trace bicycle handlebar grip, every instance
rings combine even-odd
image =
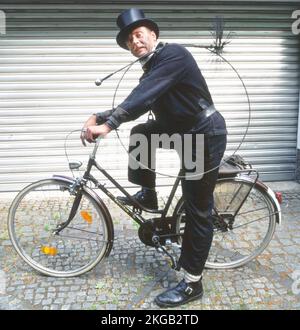
[[[96,86],[100,86],[102,84],[103,80],[99,78],[98,77],[95,81],[95,84]]]

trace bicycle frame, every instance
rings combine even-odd
[[[137,223],[140,225],[144,224],[148,221],[141,214],[142,210],[148,213],[159,214],[161,215],[158,219],[164,220],[166,217],[180,182],[180,178],[183,174],[183,170],[180,170],[174,183],[172,189],[165,206],[162,210],[152,210],[146,208],[140,204],[109,174],[96,160],[96,155],[101,139],[97,137],[93,151],[90,155],[86,170],[82,178],[74,182],[73,189],[89,181],[90,181],[116,204]],[[121,192],[128,198],[130,199],[134,207],[125,205],[106,188],[105,185],[100,183],[91,173],[92,167],[95,167]],[[82,194],[77,194],[75,199],[68,219],[65,223],[61,224],[57,231],[57,233],[66,227],[71,221],[76,213],[79,204],[81,200]],[[240,204],[234,215],[235,216],[244,203],[253,187],[256,183],[258,179],[258,171],[251,169],[244,170],[239,170],[238,173],[247,173],[248,177],[253,172],[256,176],[252,183],[253,185]]]
[[[164,219],[167,215],[173,199],[180,182],[180,178],[182,171],[180,170],[178,176],[175,181],[165,206],[162,210],[154,210],[148,209],[143,206],[133,199],[129,193],[96,161],[96,155],[99,145],[101,138],[97,138],[93,151],[90,155],[86,170],[83,175],[82,179],[83,183],[90,181],[114,202],[136,222],[140,225],[145,223],[147,221],[141,214],[141,210],[146,212],[160,215],[160,219]],[[131,200],[134,207],[127,206],[120,202],[105,186],[106,185],[100,183],[91,173],[92,167],[95,167],[120,191],[127,197]],[[79,193],[73,205],[74,211],[72,207],[69,218],[66,225],[72,220],[73,214],[75,214],[81,198]]]

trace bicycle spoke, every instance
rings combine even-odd
[[[81,231],[87,233],[93,234],[101,236],[103,236],[103,232],[102,234],[96,233],[98,232],[93,232],[86,230],[78,228],[73,227],[69,227],[69,226],[65,229],[71,229]]]
[[[262,210],[266,210],[269,208],[265,207],[263,207],[258,209],[252,210],[251,210],[243,212],[239,212],[237,215],[242,216],[240,215],[245,215],[250,213],[262,211]]]
[[[94,241],[98,243],[108,243],[108,241],[106,240],[100,240],[88,238],[86,238],[75,236],[68,235],[62,234],[64,235],[59,235],[59,237],[67,238],[71,238],[84,240],[89,241]]]
[[[242,227],[249,225],[249,224],[257,222],[267,218],[271,218],[269,217],[272,216],[276,214],[277,213],[271,213],[273,214],[269,214],[263,217],[253,220],[241,225],[233,227],[232,230]]]

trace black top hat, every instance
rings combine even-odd
[[[145,18],[144,12],[141,10],[136,8],[132,8],[122,12],[117,19],[117,24],[121,31],[117,34],[116,40],[120,47],[124,48],[124,49],[128,50],[126,43],[128,36],[133,29],[141,26],[145,26],[149,28],[154,31],[158,39],[159,33],[159,29],[156,23],[149,19]]]

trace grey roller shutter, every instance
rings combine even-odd
[[[121,10],[127,8],[126,4],[82,4],[78,1],[64,5],[30,5],[11,2],[0,7],[5,12],[7,24],[6,35],[0,35],[0,191],[16,191],[27,183],[48,176],[53,173],[69,174],[64,151],[64,140],[67,133],[80,128],[90,114],[111,108],[115,88],[120,78],[120,74],[108,80],[99,88],[93,84],[97,76],[102,77],[129,62],[133,59],[130,54],[115,45],[115,18]],[[222,3],[173,1],[166,5],[160,3],[137,5],[160,25],[162,41],[186,43],[190,42],[210,44],[212,40],[210,32],[212,19],[217,15],[223,16],[226,23],[225,32],[231,31],[235,32],[230,44],[226,46],[224,55],[234,66],[242,77],[248,89],[252,110],[248,133],[239,151],[260,170],[265,180],[293,180],[295,175],[297,123],[299,100],[299,40],[291,31],[291,13],[296,9],[296,3],[272,2],[249,4],[245,2],[226,2]],[[218,108],[226,118],[229,132],[227,155],[233,152],[240,143],[246,131],[249,115],[245,92],[235,73],[223,62],[201,49],[189,48],[196,58],[207,80]],[[104,140],[98,154],[98,160],[119,181],[127,186],[127,156],[114,133]],[[128,73],[119,88],[115,104],[121,101],[136,84],[142,70],[136,63]],[[169,174],[176,174],[178,162],[176,155],[170,151],[160,151],[158,157],[158,171]],[[67,143],[70,159],[87,160],[88,150],[80,146],[78,133],[73,133]],[[128,143],[127,135],[134,123],[127,123],[121,126],[120,134],[124,145]],[[159,177],[158,184],[163,185],[172,183],[172,179]],[[146,120],[145,116],[137,122]]]

